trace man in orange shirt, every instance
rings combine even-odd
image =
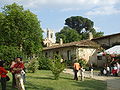
[[[80,70],[80,65],[76,60],[73,67],[74,67],[74,80],[78,80],[78,76],[77,75],[79,68]]]

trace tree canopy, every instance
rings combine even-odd
[[[79,33],[87,32],[88,31],[93,28],[94,22],[88,19],[89,18],[84,18],[80,16],[73,16],[71,17],[66,19],[65,21],[65,25],[69,26],[70,28],[74,29]],[[83,29],[84,29],[84,30],[83,31]]]
[[[15,47],[19,48],[15,50],[19,50],[21,51],[25,54],[29,56],[34,54],[40,51],[41,51],[42,47],[41,43],[42,41],[42,30],[40,26],[40,23],[36,15],[34,14],[29,10],[24,10],[23,6],[20,6],[15,3],[12,3],[14,4],[4,6],[2,9],[2,12],[0,14],[0,46],[5,46],[12,47],[10,46]]]
[[[59,32],[56,33],[56,42],[59,42],[60,38],[62,38],[64,43],[69,43],[70,42],[77,41],[81,40],[81,36],[76,32],[78,31],[75,31],[75,30],[68,27],[63,27],[63,29]]]
[[[94,22],[87,18],[86,18],[79,16],[74,16],[67,18],[65,21],[65,25],[67,25],[67,29],[65,28],[64,28],[59,32],[56,33],[56,41],[59,42],[59,40],[57,39],[62,38],[65,43],[68,42],[78,41],[88,39],[90,31],[91,32],[92,32],[94,38],[98,37],[103,36],[104,33],[102,32],[98,32],[93,28],[94,24]],[[68,33],[69,31],[69,35]]]

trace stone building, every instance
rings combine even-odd
[[[78,59],[84,58],[87,62],[88,64],[92,64],[91,63],[96,65],[98,64],[97,61],[97,48],[99,48],[99,45],[94,42],[90,40],[85,40],[79,41],[68,43],[63,44],[62,41],[62,39],[59,45],[55,45],[48,47],[43,48],[43,52],[45,56],[49,58],[53,58],[54,53],[55,54],[57,54],[61,55],[61,57],[65,60],[72,60],[72,56],[76,56],[77,60]]]
[[[113,34],[104,36],[97,38],[92,39],[92,41],[94,41],[101,45],[104,49],[107,49],[115,45],[120,45],[120,33],[115,33],[117,34]]]

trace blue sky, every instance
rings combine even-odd
[[[120,32],[120,0],[0,0],[0,7],[2,7],[5,5],[11,4],[15,2],[20,5],[24,5],[22,6],[26,9],[30,9],[31,12],[35,13],[38,17],[38,18],[41,22],[41,26],[44,30],[47,28],[54,30],[56,32],[60,31],[63,28],[65,19],[72,16],[81,16],[86,17],[93,21],[94,23],[94,27],[95,27],[97,31],[101,31],[105,33],[105,35],[111,34],[118,33]]]

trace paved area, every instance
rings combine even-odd
[[[110,76],[106,77],[108,76],[98,76],[98,74],[99,73],[95,72],[94,73],[93,79],[106,81],[107,83],[107,90],[120,90],[120,77],[116,77]],[[63,72],[65,73],[74,74],[72,69],[65,69]],[[90,77],[90,72],[89,71],[85,71],[85,77]],[[78,71],[78,75],[79,77],[79,73]]]

